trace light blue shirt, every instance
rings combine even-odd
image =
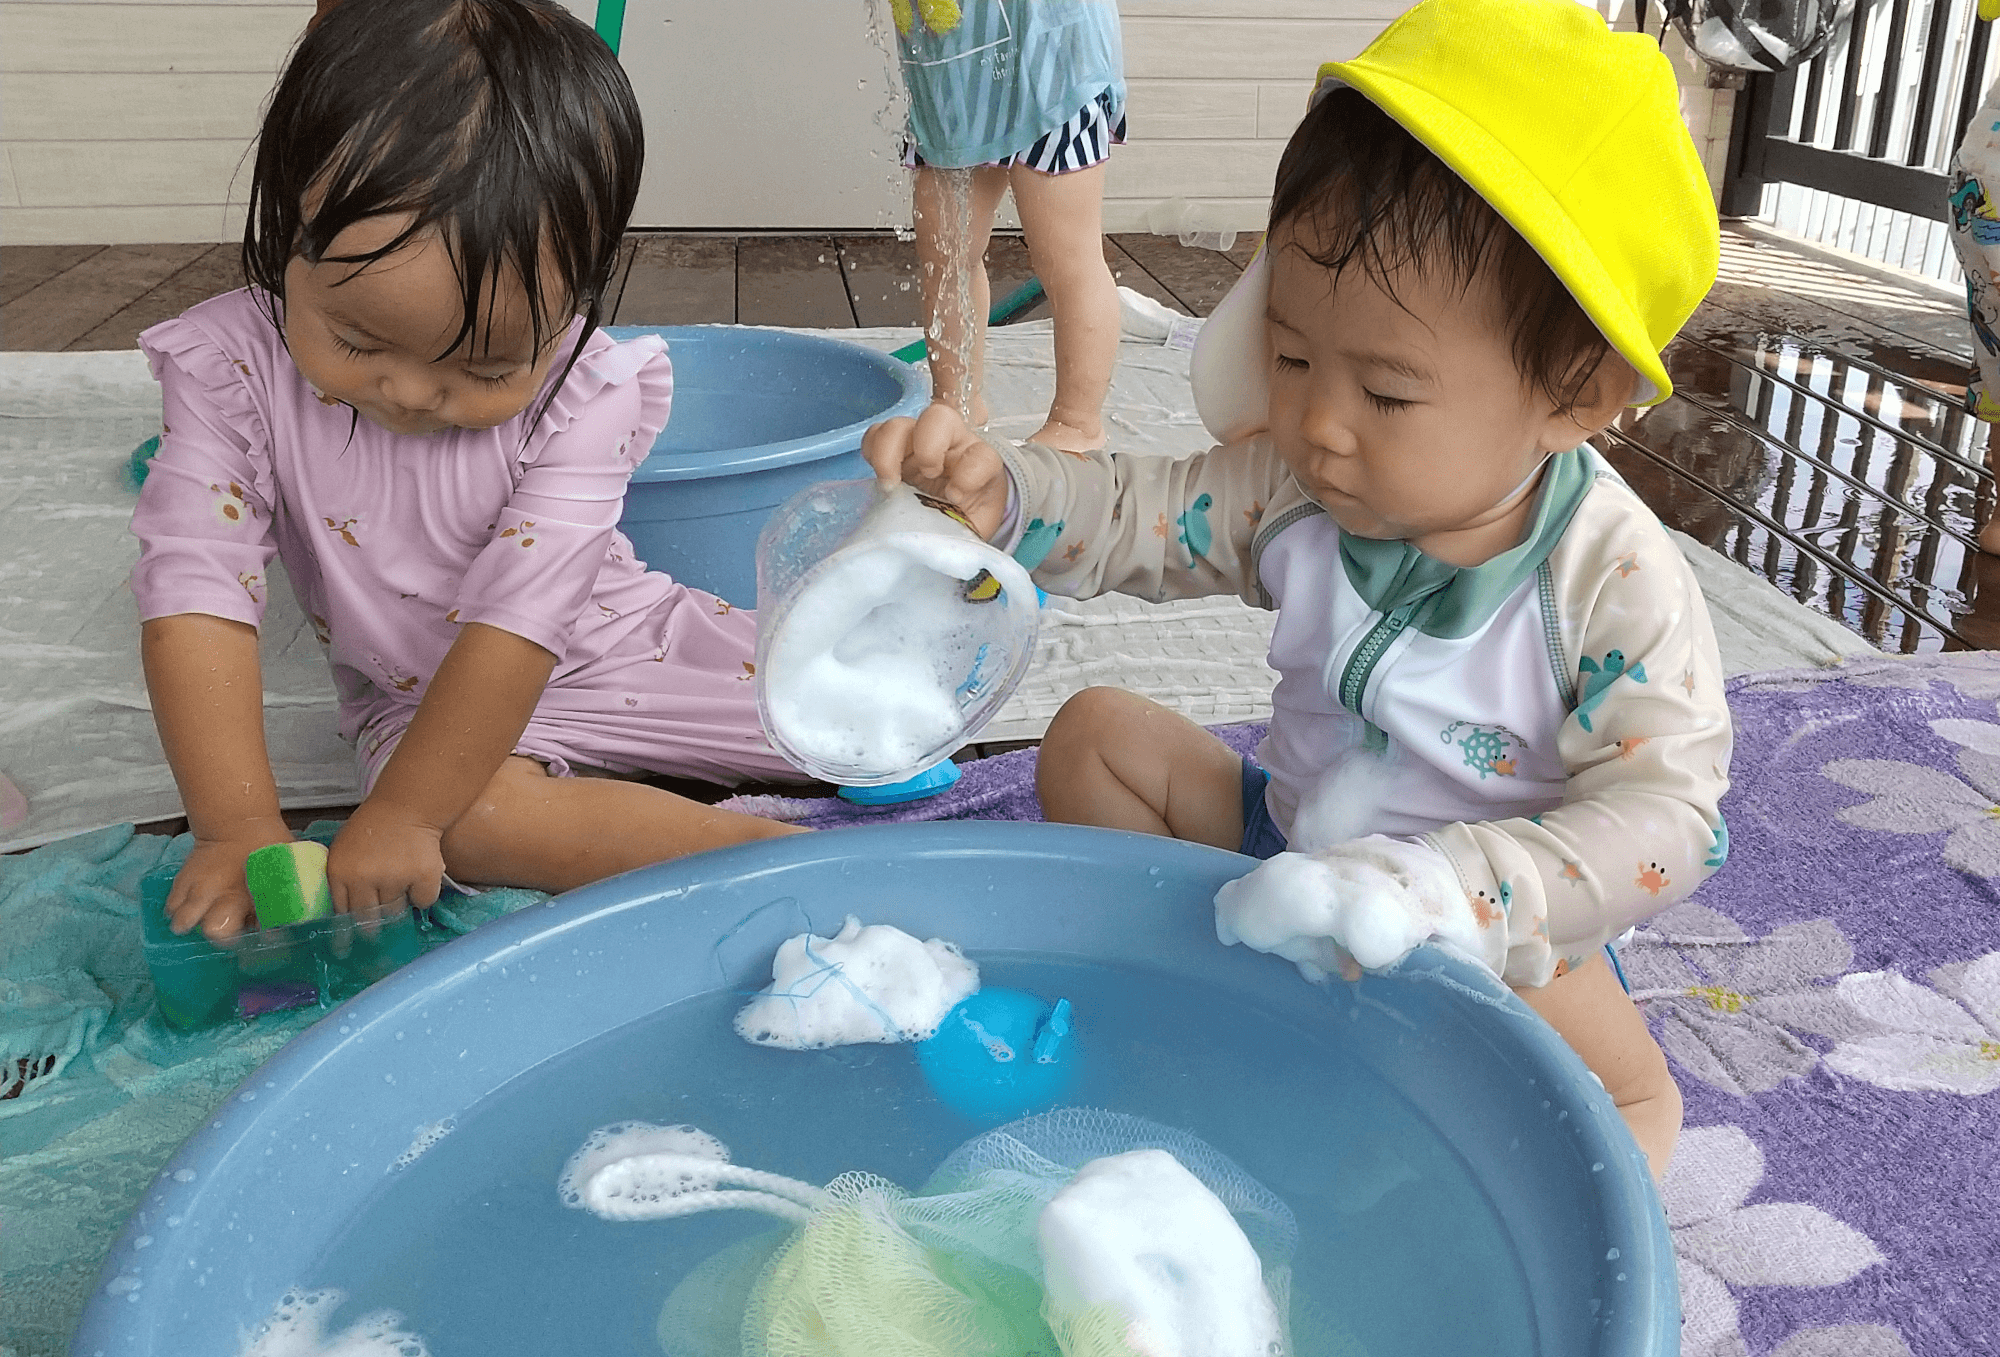
[[[959,25],[944,35],[929,32],[919,15],[910,34],[900,40],[900,53],[910,100],[910,128],[924,162],[945,168],[981,165],[1024,150],[1104,93],[1109,92],[1115,117],[1122,112],[1125,96],[1118,15],[1115,0],[961,0],[963,15]]]

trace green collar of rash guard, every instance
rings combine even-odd
[[[1537,571],[1562,537],[1596,474],[1587,446],[1549,457],[1529,530],[1521,543],[1476,567],[1456,567],[1428,556],[1402,540],[1366,539],[1340,533],[1340,554],[1349,582],[1374,611],[1387,615],[1415,605],[1407,624],[1440,640],[1464,638],[1485,625],[1503,602]]]

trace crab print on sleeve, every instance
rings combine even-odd
[[[1513,886],[1507,975],[1510,984],[1544,985],[1560,961],[1588,956],[1624,930],[1679,902],[1725,861],[1727,836],[1719,811],[1733,735],[1708,614],[1685,558],[1637,496],[1607,474],[1592,488],[1549,562],[1545,592],[1553,642],[1572,662],[1551,665],[1570,711],[1554,738],[1565,773],[1562,803],[1521,819],[1444,826],[1423,837],[1450,857],[1467,891],[1493,893],[1502,880]],[[1457,733],[1472,765],[1498,772],[1494,743]]]

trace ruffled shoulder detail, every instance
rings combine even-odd
[[[668,421],[673,389],[672,369],[665,340],[652,333],[622,341],[614,340],[600,329],[593,332],[526,443],[519,464],[533,465],[552,441],[583,422],[594,403],[608,390],[630,386],[637,388],[638,409],[624,416],[626,429],[618,431],[621,438],[630,432],[636,419],[635,461],[640,460]],[[539,395],[521,418],[531,418],[542,404]]]
[[[174,318],[149,327],[137,339],[154,376],[163,387],[174,385],[183,402],[206,407],[215,420],[243,439],[257,489],[267,503],[275,503],[276,494],[270,454],[271,436],[267,413],[273,381],[299,378],[259,297],[247,288],[209,299]]]

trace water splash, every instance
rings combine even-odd
[[[926,271],[942,269],[942,276],[931,279],[926,337],[931,349],[934,396],[951,399],[962,417],[971,424],[978,374],[975,365],[983,316],[976,314],[971,271],[981,263],[974,258],[971,204],[973,169],[933,169],[943,202],[941,220],[934,225],[934,239],[943,264],[926,261]]]

